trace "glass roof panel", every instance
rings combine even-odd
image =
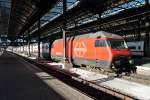
[[[51,21],[56,18],[63,13],[63,2],[61,1],[59,2],[55,5],[53,9],[50,9],[50,11],[44,15],[41,19],[41,22],[42,26],[43,26]],[[72,8],[77,5],[77,3],[80,1],[74,0],[67,0],[67,8],[68,10]]]
[[[118,13],[122,11],[127,9],[134,8],[138,7],[144,4],[145,2],[145,0],[129,0],[128,2],[121,4],[120,3],[118,7],[118,5],[115,7],[110,7],[108,10],[104,11],[104,14],[103,12],[101,17],[104,18]],[[63,4],[61,0],[60,2],[59,2],[55,5],[53,9],[52,9],[41,18],[41,22],[42,26],[41,27],[45,25],[51,21],[55,19],[62,14],[63,10]],[[94,21],[98,19],[98,16],[93,14],[94,15],[92,15],[88,17],[88,16],[82,19],[83,18],[76,18],[81,20],[78,20],[77,25],[77,26],[81,26],[80,25]],[[77,6],[80,1],[78,0],[67,0],[67,10],[71,9],[76,6]],[[68,26],[71,26],[68,28],[73,27],[74,27],[74,24],[72,23],[69,25],[68,23]],[[76,22],[76,19],[75,20]]]
[[[101,17],[104,18],[109,16],[112,15],[116,14],[122,11],[127,9],[139,7],[139,5],[141,5],[145,3],[145,0],[132,0],[132,1],[125,3],[117,7],[113,8],[111,8],[107,10],[103,13]]]

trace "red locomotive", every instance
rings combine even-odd
[[[124,72],[122,71],[129,72],[133,69],[135,69],[133,66],[133,62],[131,58],[131,54],[124,40],[121,36],[106,32],[102,31],[98,31],[98,32],[75,36],[69,37],[67,39],[67,49],[66,47],[67,53],[67,57],[70,62],[75,65],[82,66],[91,66],[104,69],[104,70],[111,71],[115,71],[119,73],[120,73]],[[51,50],[51,58],[54,60],[61,60],[63,56],[63,41],[62,39],[58,39],[53,42]]]

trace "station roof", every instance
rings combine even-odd
[[[31,1],[23,0],[12,0],[11,12],[10,16],[8,34],[9,32],[9,35],[23,34],[25,31],[39,19],[43,16],[43,14],[47,12],[48,10],[53,8],[57,1],[63,1],[61,0],[29,0]],[[106,9],[110,7],[112,7],[122,3],[124,0],[67,0],[67,3],[71,3],[77,1],[81,3],[77,5],[79,6],[77,7],[76,7],[75,11],[79,11],[77,10],[84,12],[89,12],[100,13],[104,11]],[[57,12],[59,11],[54,10],[50,16],[54,16],[59,13]],[[61,3],[58,7],[61,9],[62,9],[62,5]],[[79,12],[75,14],[82,13],[80,12]],[[125,0],[125,1],[129,1],[130,0]],[[44,17],[43,22],[45,19]],[[49,16],[48,17],[49,19]]]
[[[67,12],[67,22],[69,22],[69,24],[76,23],[76,21],[82,20],[83,19],[87,17],[87,18],[90,17],[94,19],[98,18],[99,16],[98,14],[100,14],[106,10],[123,4],[124,3],[131,1],[132,0],[125,0],[127,1],[121,0],[98,0],[100,1],[94,0],[95,1],[87,0],[79,0],[81,1],[73,0],[67,0],[70,2],[75,4],[70,7],[68,7]],[[51,11],[44,16],[48,19],[50,20],[46,22],[50,22],[42,29],[44,30],[48,28],[50,29],[54,27],[58,27],[58,25],[61,29],[63,21],[62,6],[62,2],[61,2],[52,10],[54,11],[49,10]],[[92,16],[95,14],[96,14],[98,15]],[[43,21],[42,17],[41,20]],[[57,10],[58,8],[59,10],[59,11]],[[68,3],[67,5],[69,5]],[[78,24],[80,24],[79,22]],[[57,31],[57,28],[56,29]]]
[[[7,34],[7,32],[9,36],[13,36],[20,35],[24,33],[28,33],[28,30],[32,29],[31,30],[31,31],[36,30],[37,26],[37,22],[39,19],[42,25],[41,31],[43,36],[60,32],[63,26],[63,17],[64,19],[63,10],[63,5],[62,0],[10,0],[0,0],[0,2],[4,3],[5,1],[5,5],[3,4],[6,8],[4,12],[7,12],[7,17],[3,17],[5,22],[4,26],[1,29],[1,34]],[[102,28],[111,30],[111,31],[115,30],[110,27],[116,28],[117,27],[116,31],[117,30],[119,33],[118,26],[114,26],[110,24],[105,25],[107,24],[105,23],[114,20],[116,20],[116,18],[120,19],[125,17],[132,16],[130,15],[141,13],[142,11],[146,12],[150,9],[142,7],[141,6],[145,0],[67,0],[67,30],[71,31],[84,29],[87,27],[96,26],[94,27],[99,27],[100,23],[103,23]],[[1,12],[3,12],[3,7],[2,9],[1,7]],[[129,23],[127,23],[123,25],[127,25]],[[10,10],[10,6],[11,4],[11,8]],[[139,8],[136,7],[138,6]]]
[[[99,28],[101,28],[104,30],[112,32],[121,32],[133,29],[137,29],[139,21],[139,19],[144,20],[142,16],[146,17],[145,16],[145,14],[149,14],[150,7],[146,6],[144,0],[113,0],[109,1],[109,0],[108,1],[104,3],[104,2],[100,5],[93,9],[85,9],[85,5],[84,2],[79,2],[76,6],[71,9],[68,9],[67,14],[67,26],[68,30],[66,31],[78,31],[82,32],[91,30],[95,30]],[[42,36],[51,35],[56,33],[60,33],[62,28],[63,22],[63,14],[61,14],[55,18],[52,18],[52,20],[50,20],[48,24],[44,25],[41,29]],[[98,14],[102,12],[103,12],[102,15],[100,15]],[[98,4],[100,3],[96,2],[94,3]],[[91,5],[90,4],[92,5],[92,3],[86,4]],[[36,34],[38,33],[34,32],[36,36]]]
[[[31,25],[37,21],[42,15],[48,11],[48,9],[52,8],[58,0],[12,0],[11,12],[10,14],[9,27],[8,31],[9,35],[15,35],[21,33],[25,30],[29,28],[30,24]]]

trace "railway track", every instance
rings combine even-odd
[[[148,76],[136,74],[131,74],[130,76],[124,75],[121,76],[123,77],[119,77],[122,79],[131,81],[139,83],[146,85],[150,85],[150,77]],[[116,76],[116,74],[111,72],[106,71],[93,68],[87,67],[88,68],[84,67],[81,67],[81,69],[94,72],[106,75],[111,76]],[[43,61],[43,63],[47,63],[47,61]]]
[[[129,76],[124,76],[122,77],[123,79],[131,81],[140,83],[145,85],[149,85],[150,87],[150,77],[142,75],[138,75],[134,74]]]
[[[55,66],[51,66],[51,67],[46,64],[42,63],[38,63],[32,60],[25,57],[19,56],[21,57],[25,60],[37,66],[44,71],[50,74],[67,84],[73,87],[79,91],[94,99],[94,100],[98,99],[96,100],[109,100],[107,99],[118,100],[122,99],[125,100],[131,100],[136,99],[136,98],[126,94],[121,93],[110,88],[98,85],[93,82],[88,81],[80,78],[78,78],[76,74],[73,74],[68,71],[64,70],[60,70],[59,68]]]

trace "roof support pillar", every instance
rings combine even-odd
[[[63,62],[65,66],[67,55],[67,51],[66,47],[67,49],[66,42],[66,22],[67,24],[66,16],[67,4],[67,0],[63,0],[63,16],[64,14],[63,19],[63,51],[64,49],[63,58]]]
[[[149,56],[150,56],[150,55],[148,55],[150,50],[150,41],[149,28],[150,28],[149,25],[150,27],[149,16],[147,13],[146,18],[146,24],[145,22],[146,28],[145,41],[144,40],[145,48],[145,56]]]
[[[141,39],[141,28],[140,30],[141,24],[141,19],[138,19],[138,39],[136,40],[140,41]]]
[[[30,57],[30,30],[28,30],[28,54]]]
[[[41,22],[40,24],[40,18],[38,21],[38,60],[40,57],[40,26]]]
[[[145,5],[149,6],[147,5],[149,5],[149,0],[145,0]]]
[[[146,32],[144,42],[144,46],[145,44],[144,49],[144,55],[147,56],[148,56],[148,53],[150,49],[149,46],[150,48],[149,43],[150,45],[149,40],[150,40],[149,37],[150,39],[149,32],[149,23],[150,25],[149,20],[149,16],[150,15],[146,14],[146,24],[145,22],[146,28]],[[145,6],[149,6],[149,0],[145,0]]]
[[[99,26],[99,30],[102,30],[101,19],[101,17],[102,13],[100,11],[98,20]]]
[[[24,39],[25,41],[24,32],[23,34],[23,54],[24,52],[24,48],[25,42]]]

